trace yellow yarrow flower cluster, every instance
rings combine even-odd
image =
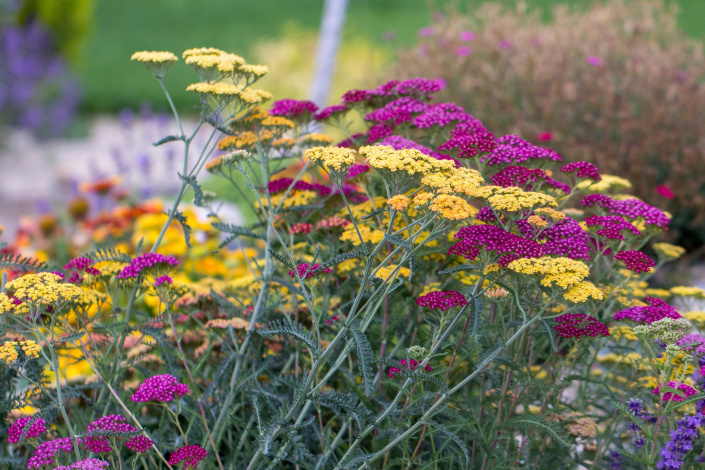
[[[216,98],[221,101],[227,103],[236,100],[241,101],[249,105],[259,104],[271,98],[271,94],[263,90],[249,88],[245,89],[239,86],[230,83],[207,81],[205,82],[200,82],[189,85],[185,90],[195,92],[204,96],[208,96]]]
[[[691,297],[699,299],[705,299],[705,291],[699,288],[690,286],[677,286],[670,289],[670,291],[673,295],[685,297]]]
[[[398,211],[402,211],[407,208],[410,202],[409,198],[403,195],[397,195],[388,199],[386,203],[393,209]]]
[[[328,168],[340,172],[344,171],[355,162],[355,151],[349,148],[329,147],[313,147],[306,150],[303,156]]]
[[[266,127],[273,128],[279,128],[283,130],[291,129],[295,126],[294,122],[290,120],[280,116],[269,116],[262,120],[261,125]]]
[[[38,358],[41,348],[35,341],[31,340],[26,340],[24,341],[20,341],[20,346],[24,353],[28,358]]]
[[[422,192],[413,197],[413,201],[416,205],[421,206],[425,205],[435,197],[432,193]]]
[[[596,182],[592,180],[584,180],[577,185],[577,189],[583,189],[590,192],[598,193],[602,193],[610,191],[617,191],[623,189],[631,188],[632,184],[627,179],[612,175],[603,174],[600,181]]]
[[[566,215],[562,211],[557,211],[549,207],[545,207],[541,208],[534,209],[534,213],[545,215],[556,221],[560,221],[564,219]]]
[[[461,198],[457,196],[445,194],[439,194],[433,201],[429,207],[430,210],[437,212],[443,217],[450,220],[458,220],[470,218],[478,211],[467,202]]]
[[[219,53],[193,54],[184,55],[185,63],[193,67],[197,72],[204,71],[218,71],[227,74],[231,74],[241,65],[245,63],[243,58],[234,54],[227,53],[221,50]]]
[[[403,267],[398,267],[398,265],[392,265],[385,267],[380,267],[375,274],[375,277],[385,280],[396,270],[398,269],[397,277],[407,277],[411,274],[409,268]]]
[[[170,67],[178,61],[178,59],[173,53],[166,51],[140,51],[135,53],[131,56],[131,60],[142,63],[155,77],[162,79]]]
[[[582,281],[572,286],[563,296],[567,300],[577,303],[581,303],[587,301],[591,297],[596,300],[600,300],[604,298],[603,292],[590,282]]]
[[[482,199],[486,199],[490,205],[496,210],[511,212],[533,208],[539,206],[556,206],[557,204],[555,200],[552,196],[542,193],[525,191],[518,187],[510,187],[504,188],[497,186],[485,186],[477,189],[473,195]]]
[[[610,335],[616,339],[619,339],[623,338],[629,341],[635,341],[639,339],[634,333],[631,327],[625,326],[615,326],[609,329]]]
[[[705,312],[701,311],[690,311],[684,314],[685,318],[695,324],[699,327],[705,327]]]
[[[6,341],[0,348],[0,361],[10,364],[14,362],[19,356],[17,349],[18,343],[14,341]]]
[[[359,225],[360,235],[365,243],[377,244],[384,238],[385,232],[380,230],[372,229],[370,227],[363,225]],[[355,246],[360,246],[360,238],[355,227],[351,225],[341,234],[340,239],[342,241],[350,241]]]
[[[440,193],[460,193],[469,195],[473,195],[478,187],[484,183],[484,180],[479,172],[475,170],[467,168],[454,168],[450,171],[438,172],[426,175],[422,178],[421,183],[435,190]]]
[[[664,258],[671,259],[677,259],[684,255],[686,251],[685,249],[679,246],[674,245],[666,243],[655,243],[652,248],[660,255]]]
[[[418,173],[425,174],[444,171],[449,172],[455,168],[455,163],[450,160],[437,160],[415,149],[408,149],[396,150],[390,146],[376,146],[364,146],[359,149],[359,153],[366,158],[366,162],[371,166],[379,170],[385,170],[393,172],[402,171],[406,172],[411,175]]]
[[[21,305],[15,305],[5,293],[0,293],[0,313],[11,312],[18,314],[30,314],[30,308],[34,307],[40,303],[45,306],[52,305],[65,301],[83,300],[84,292],[80,287],[70,284],[61,283],[61,278],[55,274],[49,273],[38,273],[36,274],[28,274],[7,283],[6,289],[13,293],[14,297],[22,301]]]
[[[567,289],[579,283],[589,275],[589,268],[585,263],[565,257],[554,258],[546,257],[540,258],[524,258],[510,262],[508,268],[518,273],[528,274],[532,275],[537,274],[545,275],[541,282],[542,285],[549,287],[555,282],[558,286]]]
[[[317,133],[312,133],[306,135],[301,138],[301,143],[305,145],[328,145],[333,142],[333,138],[325,134]]]
[[[547,222],[543,219],[540,217],[536,215],[530,215],[532,216],[528,217],[527,222],[534,226],[539,227],[543,227],[547,226]]]

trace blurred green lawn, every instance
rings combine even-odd
[[[88,113],[114,112],[125,107],[136,108],[146,101],[161,109],[165,104],[161,91],[152,77],[137,64],[129,62],[132,52],[139,50],[171,50],[178,54],[186,48],[212,46],[236,53],[248,59],[252,46],[261,40],[281,37],[287,24],[293,23],[302,28],[317,30],[324,0],[98,0],[95,24],[86,45],[86,52],[79,71],[84,94],[83,112]],[[442,10],[449,4],[458,5],[461,12],[484,0],[349,0],[345,36],[350,37],[363,36],[373,43],[387,48],[412,43],[419,28],[429,25],[432,12]],[[681,27],[690,35],[705,39],[705,0],[670,0],[679,3]],[[195,101],[182,90],[194,79],[193,73],[185,67],[176,67],[166,78],[178,107],[185,109]],[[578,6],[590,4],[592,0],[527,0],[528,6],[548,12],[555,3],[568,3]],[[396,32],[396,39],[390,42],[383,39],[387,31]],[[509,6],[516,0],[499,0]]]

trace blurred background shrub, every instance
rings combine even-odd
[[[554,7],[552,20],[545,22],[538,10],[528,11],[524,4],[510,10],[497,3],[485,4],[465,14],[456,12],[440,17],[430,26],[420,31],[418,44],[399,53],[399,61],[389,76],[400,78],[422,76],[443,77],[449,83],[441,99],[456,102],[475,115],[497,134],[517,134],[540,145],[553,147],[568,161],[585,160],[595,163],[602,172],[627,178],[633,183],[633,194],[649,203],[667,208],[674,214],[670,236],[691,250],[705,243],[705,62],[702,41],[689,38],[678,28],[676,4],[657,0],[624,1],[615,0],[583,10],[570,10],[566,5]]]

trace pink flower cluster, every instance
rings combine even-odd
[[[650,306],[633,306],[615,313],[614,320],[622,320],[629,319],[636,322],[644,322],[650,324],[661,319],[666,318],[678,319],[682,317],[675,309],[667,304],[664,300],[656,298],[646,298],[644,299]]]
[[[366,172],[370,170],[371,167],[367,165],[363,164],[353,164],[349,169],[345,177],[349,179],[352,179],[361,174]]]
[[[350,90],[343,95],[342,104],[353,104],[357,103],[368,104],[373,102],[386,101],[385,98],[410,96],[412,97],[428,99],[431,93],[435,93],[445,88],[445,81],[441,79],[430,80],[423,78],[416,78],[402,81],[390,81],[380,86],[373,90]]]
[[[191,445],[183,447],[177,449],[170,455],[168,463],[171,465],[176,465],[183,461],[183,469],[185,470],[191,468],[197,468],[199,464],[207,455],[207,451],[198,445]]]
[[[168,374],[151,376],[140,384],[139,388],[131,397],[132,402],[146,402],[150,401],[161,402],[169,402],[174,399],[190,393],[190,389],[187,385],[179,383],[176,378]]]
[[[414,116],[422,113],[428,109],[427,104],[410,97],[402,97],[387,104],[383,107],[375,110],[367,114],[364,119],[368,121],[379,123],[385,123],[393,125],[397,125],[412,121]]]
[[[128,423],[124,417],[119,415],[108,415],[102,417],[88,425],[86,429],[89,433],[97,431],[104,431],[110,433],[128,433],[138,431],[135,427]],[[94,453],[109,453],[113,450],[108,436],[87,436],[83,442],[85,448]]]
[[[101,273],[99,270],[93,267],[93,260],[85,257],[79,257],[73,259],[66,264],[63,268],[65,270],[71,270],[82,271],[88,274],[99,276]]]
[[[353,223],[348,220],[341,217],[335,216],[331,216],[333,217],[323,219],[318,222],[315,227],[316,230],[329,229],[344,227]]]
[[[355,142],[363,142],[365,139],[365,134],[359,133],[354,133],[351,137],[340,142],[335,146],[343,148],[349,148],[358,147],[358,144]]]
[[[326,107],[319,111],[313,115],[313,119],[317,121],[326,121],[332,117],[336,117],[347,112],[348,111],[348,107],[344,105],[340,104]]]
[[[595,233],[609,239],[618,240],[625,240],[625,238],[621,231],[628,231],[635,235],[640,235],[641,233],[637,228],[620,216],[593,216],[589,217],[584,220],[585,224],[590,227],[601,226],[602,228],[597,230]]]
[[[302,100],[284,99],[286,100],[275,101],[269,113],[274,116],[281,116],[292,119],[313,115],[319,108],[312,101]]]
[[[569,186],[564,183],[560,182],[549,177],[547,173],[541,169],[531,169],[519,166],[511,165],[501,170],[491,178],[493,184],[503,187],[517,186],[527,190],[532,190],[533,185],[530,183],[539,183],[539,185],[544,182],[552,187],[561,191],[566,194],[570,194],[571,190]]]
[[[88,458],[76,462],[68,466],[60,466],[55,468],[54,470],[103,470],[109,468],[109,462],[97,459],[92,458]]]
[[[307,234],[311,232],[313,228],[313,225],[308,223],[296,223],[290,227],[289,232],[291,234]]]
[[[179,262],[176,258],[156,253],[146,253],[136,257],[126,266],[120,272],[117,277],[122,279],[139,277],[140,274],[146,269],[156,267],[160,268],[179,264]]]
[[[597,167],[593,164],[588,162],[581,161],[577,162],[570,163],[560,168],[560,171],[564,173],[571,173],[576,172],[576,177],[582,178],[591,179],[595,181],[599,181],[602,179],[600,175]]]
[[[705,354],[705,338],[699,334],[690,334],[685,336],[675,343],[685,349],[695,348],[695,353],[701,354]],[[700,370],[701,376],[705,377],[705,365]],[[695,346],[684,347],[687,345],[693,345]]]
[[[69,453],[73,452],[73,445],[71,437],[66,437],[44,442],[39,445],[28,461],[28,469],[35,469],[54,464],[54,458],[59,451],[63,451]],[[79,439],[80,444],[83,439]]]
[[[331,188],[325,186],[317,183],[310,183],[303,181],[296,181],[295,184],[293,178],[280,178],[269,182],[267,188],[272,195],[286,190],[294,183],[293,187],[294,190],[309,191],[314,191],[322,196],[326,196],[330,195],[332,191]]]
[[[589,259],[592,248],[592,240],[576,221],[566,216],[564,219],[557,223],[545,228],[539,232],[538,230],[525,220],[516,221],[516,225],[525,237],[531,238],[540,243],[544,254],[547,255],[557,255],[571,258],[572,259]],[[538,238],[535,237],[537,232],[539,233]]]
[[[437,148],[442,151],[456,151],[458,158],[471,158],[481,153],[490,152],[497,147],[497,143],[493,134],[483,128],[476,128],[472,126],[463,126],[461,122],[451,133],[451,138]]]
[[[8,438],[7,442],[11,444],[19,442],[19,441],[22,436],[24,429],[32,419],[32,417],[20,417],[12,424],[8,430]],[[31,439],[37,437],[47,431],[44,418],[36,418],[26,432],[24,436],[25,439]]]
[[[147,452],[153,444],[153,441],[145,436],[137,436],[132,438],[125,442],[125,447],[139,454]]]
[[[444,311],[457,306],[464,306],[468,304],[464,296],[459,292],[452,290],[450,291],[437,291],[428,293],[417,298],[416,303],[417,305],[433,309],[439,309]]]
[[[649,272],[650,268],[654,267],[656,264],[653,260],[644,253],[640,251],[622,251],[615,255],[615,258],[625,263],[627,269],[637,273],[645,272]]]
[[[497,261],[500,266],[506,267],[511,261],[521,258],[536,258],[542,256],[543,252],[542,245],[532,240],[513,234],[493,225],[474,225],[461,228],[454,237],[462,240],[454,245],[448,250],[448,254],[462,256],[469,260],[473,260],[480,254],[480,250],[494,251],[503,255]]]
[[[587,315],[578,313],[567,313],[556,318],[557,325],[554,327],[558,335],[565,338],[579,338],[583,336],[595,337],[600,336],[609,336],[609,330],[607,325]]]
[[[670,221],[664,212],[637,199],[614,200],[608,196],[600,194],[595,194],[585,197],[579,204],[584,207],[592,207],[597,206],[602,208],[611,214],[619,215],[631,219],[643,218],[647,225],[654,225],[660,228],[666,229]]]
[[[404,359],[398,362],[403,368],[412,371],[416,369],[420,363],[411,357],[410,359]],[[393,378],[403,370],[397,367],[390,367],[387,374],[389,378]],[[429,363],[424,366],[424,370],[428,372],[432,371],[432,367]]]
[[[173,283],[173,281],[171,277],[167,275],[163,275],[165,276],[160,276],[155,279],[154,282],[154,286],[157,287],[161,286],[163,284],[167,284],[169,285]]]
[[[682,397],[672,392],[668,392],[664,393],[663,398],[664,401],[670,401],[681,402],[685,398],[696,395],[697,391],[691,386],[683,383],[679,383],[676,381],[671,381],[667,382],[667,387],[674,389],[684,392],[685,397]],[[660,394],[660,386],[657,386],[652,392],[652,394],[656,395]]]
[[[526,141],[515,135],[507,135],[497,139],[497,144],[491,153],[482,157],[481,161],[488,165],[500,165],[516,163],[522,163],[533,160],[542,160],[561,161],[562,157],[553,150],[536,146]]]
[[[299,278],[303,278],[307,279],[312,277],[322,272],[331,273],[332,271],[329,267],[321,270],[321,266],[315,263],[311,264],[307,263],[303,263],[298,265],[296,269],[296,273]],[[294,277],[295,271],[291,269],[288,273],[289,277]]]

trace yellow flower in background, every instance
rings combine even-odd
[[[623,338],[629,341],[635,341],[639,339],[633,332],[632,328],[627,326],[615,326],[609,329],[610,335],[616,339],[620,339]]]
[[[378,268],[377,273],[376,271],[375,277],[385,280],[397,269],[398,265],[389,265],[391,266],[382,267]],[[406,277],[410,276],[410,272],[409,268],[403,267],[398,268],[397,278]]]
[[[677,286],[670,289],[670,291],[673,295],[685,297],[692,297],[698,299],[705,299],[705,291],[699,288],[690,286]]]
[[[666,243],[656,243],[652,245],[655,252],[664,258],[669,259],[677,259],[684,255],[686,251],[685,248],[678,246]]]
[[[477,213],[477,210],[467,202],[461,198],[457,196],[445,194],[440,194],[434,199],[429,207],[430,210],[437,212],[443,217],[450,220],[459,220],[469,218],[473,216]]]
[[[393,209],[398,211],[402,211],[408,207],[410,201],[409,198],[403,195],[397,195],[388,199],[386,203]]]
[[[19,343],[21,348],[25,355],[29,358],[38,358],[41,348],[35,341],[31,340],[26,340]]]
[[[556,258],[545,257],[535,259],[525,258],[513,261],[507,267],[516,272],[530,275],[537,274],[545,275],[541,282],[542,285],[549,287],[554,283],[563,288],[569,288],[580,282],[589,275],[589,268],[583,262],[564,257]]]
[[[14,341],[7,341],[0,346],[0,361],[10,364],[14,362],[19,356],[17,349],[18,343]]]
[[[572,286],[563,296],[565,299],[575,303],[581,303],[587,301],[591,297],[595,300],[600,300],[604,298],[603,292],[590,282],[582,281]]]
[[[690,311],[684,314],[685,318],[695,324],[700,328],[705,327],[705,312],[701,311]]]
[[[543,208],[538,208],[534,209],[534,213],[542,214],[547,216],[556,221],[559,221],[564,219],[566,215],[564,212],[557,211],[549,207],[545,207]]]
[[[360,235],[365,243],[377,244],[384,239],[385,232],[380,230],[372,229],[365,225],[359,225],[360,232],[359,237],[357,231],[354,226],[349,226],[343,232],[340,237],[340,241],[350,241],[354,246],[358,246],[362,243],[360,241]]]
[[[618,176],[602,174],[600,181],[596,182],[592,180],[584,180],[577,185],[577,189],[584,189],[587,191],[595,193],[614,192],[624,189],[631,188],[632,184],[626,179]]]
[[[329,145],[333,143],[333,138],[327,135],[319,133],[312,133],[306,135],[301,138],[301,143],[305,145]]]

